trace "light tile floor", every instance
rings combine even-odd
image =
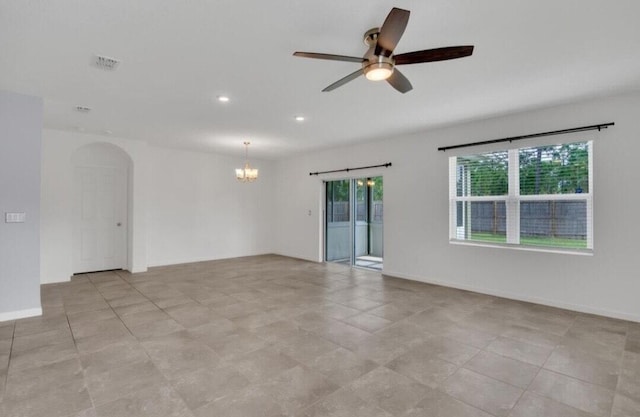
[[[317,264],[276,256],[263,256],[156,268],[135,276],[123,271],[81,275],[68,283],[42,286],[43,317],[0,323],[0,417],[56,417],[215,416],[234,417],[391,416],[404,417],[511,416],[515,417],[640,416],[640,324],[621,321],[387,277],[376,272],[353,269],[338,264]]]

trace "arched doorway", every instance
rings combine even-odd
[[[127,268],[130,243],[129,223],[130,213],[130,198],[132,161],[128,154],[115,145],[104,143],[94,143],[78,149],[72,156],[74,189],[73,214],[73,240],[74,244],[73,273],[78,273]]]

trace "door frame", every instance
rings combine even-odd
[[[133,206],[133,161],[127,152],[118,146],[105,142],[95,142],[76,149],[71,158],[72,182],[72,195],[74,204],[79,191],[76,182],[77,169],[82,167],[95,168],[114,168],[121,169],[124,174],[125,200],[124,205],[125,209],[123,222],[125,226],[125,249],[121,269],[132,271],[133,267]],[[77,208],[73,208],[71,212],[72,240],[71,262],[72,274],[80,273],[76,261],[77,242],[76,241],[79,224],[76,218]],[[118,163],[110,162],[109,159],[119,159]]]
[[[357,192],[357,186],[356,181],[359,179],[367,179],[379,177],[384,178],[382,173],[362,175],[347,177],[336,177],[323,179],[321,183],[322,191],[322,196],[321,200],[322,208],[321,231],[321,256],[322,262],[334,262],[327,260],[328,248],[328,241],[327,230],[328,222],[327,203],[328,199],[327,192],[327,183],[334,181],[349,181],[349,220],[350,252],[349,266],[359,268],[356,264],[356,222],[357,206],[356,208]],[[367,208],[366,216],[366,220],[368,224],[367,233],[368,238],[367,245],[368,252],[371,250],[371,207],[373,195],[371,187],[367,185],[365,199]],[[383,219],[382,226],[384,231],[384,217]],[[382,244],[384,248],[384,239]]]

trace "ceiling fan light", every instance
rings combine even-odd
[[[375,81],[380,81],[388,79],[392,75],[394,68],[392,64],[387,62],[378,62],[371,64],[364,68],[365,75],[368,80]]]

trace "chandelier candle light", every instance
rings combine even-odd
[[[250,144],[250,142],[246,141],[244,142],[245,150],[245,163],[244,168],[239,168],[235,170],[237,180],[244,182],[252,182],[258,178],[258,168],[251,168],[248,161],[248,147]]]

